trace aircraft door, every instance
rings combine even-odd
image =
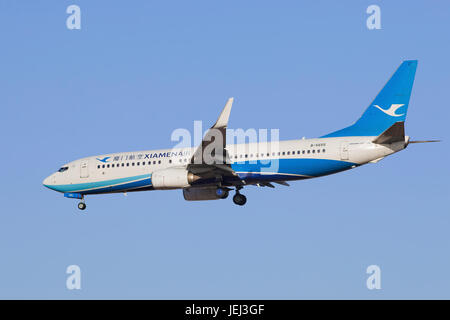
[[[349,160],[349,146],[347,142],[342,142],[341,145],[340,152],[341,160]]]
[[[83,160],[80,165],[80,177],[83,178],[88,178],[89,176],[89,164],[88,160]]]

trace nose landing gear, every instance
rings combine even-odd
[[[69,198],[75,199],[79,199],[80,201],[78,204],[78,209],[83,210],[87,209],[86,208],[86,205],[84,201],[84,195],[80,193],[72,192],[68,192],[70,193],[64,193],[64,197]]]

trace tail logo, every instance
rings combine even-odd
[[[372,105],[377,108],[386,114],[392,117],[399,117],[404,115],[404,113],[402,114],[396,114],[397,109],[405,105],[403,104],[391,104],[390,108],[386,110],[377,105]]]

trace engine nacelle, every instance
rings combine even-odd
[[[184,188],[190,186],[190,184],[199,179],[199,177],[191,173],[184,168],[169,168],[167,169],[160,170],[153,172],[151,180],[152,180],[152,184],[155,189],[169,189]]]
[[[200,187],[194,188],[196,187],[192,188],[189,188],[183,189],[183,195],[185,200],[190,201],[214,200],[221,199],[225,199],[228,195],[228,190],[226,189],[214,187]]]

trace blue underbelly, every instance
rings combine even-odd
[[[238,174],[240,178],[245,179],[253,178],[267,180],[281,179],[285,178],[290,180],[306,178],[317,177],[334,173],[349,169],[356,164],[355,163],[337,160],[321,159],[294,159],[261,160],[250,162],[239,162],[232,164],[232,169]]]

